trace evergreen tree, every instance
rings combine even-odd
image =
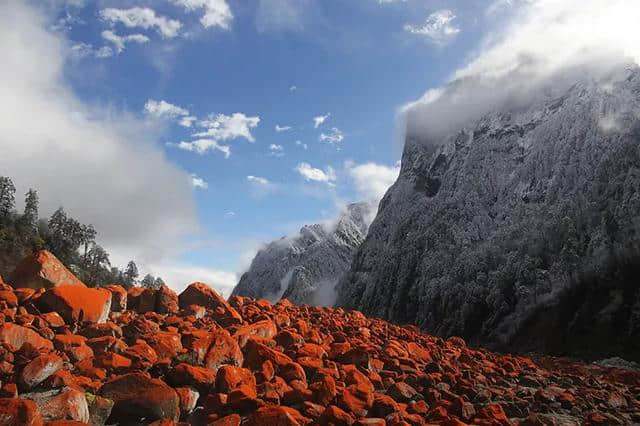
[[[22,217],[22,222],[30,229],[37,231],[38,214],[39,198],[36,190],[30,188],[25,195],[25,202],[24,213]]]
[[[94,227],[90,224],[91,225],[81,225],[80,231],[80,235],[81,243],[84,247],[83,259],[85,263],[87,262],[88,248],[91,244],[95,244],[95,240],[97,233]]]
[[[123,274],[124,278],[123,284],[128,288],[135,286],[137,278],[138,278],[139,274],[137,266],[133,260],[128,262],[127,266]]]
[[[154,288],[155,279],[151,274],[147,274],[141,281],[140,284],[142,287],[151,288],[153,289]]]
[[[157,277],[154,282],[153,287],[156,289],[160,289],[163,285],[164,287],[165,283],[161,277]]]
[[[9,177],[4,177],[0,176],[0,219],[5,220],[9,219],[10,216],[13,211],[15,204],[15,193],[16,189],[12,181]]]
[[[108,253],[100,246],[94,243],[86,256],[87,261],[85,265],[88,273],[88,282],[94,284],[100,283],[102,275],[103,276],[109,275],[110,262]]]

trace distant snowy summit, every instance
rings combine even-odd
[[[274,302],[284,298],[296,304],[308,304],[326,306],[332,305],[335,300],[335,285],[349,269],[355,251],[365,239],[369,224],[375,213],[377,206],[372,203],[363,202],[348,205],[334,223],[305,225],[296,236],[284,237],[268,244],[256,254],[248,271],[243,274],[232,295],[264,298]]]

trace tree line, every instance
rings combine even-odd
[[[139,280],[139,270],[133,259],[122,269],[112,265],[108,253],[96,240],[98,234],[93,225],[80,223],[60,207],[48,218],[39,218],[39,197],[36,189],[30,189],[25,193],[23,213],[16,211],[16,187],[9,177],[0,176],[0,275],[7,276],[21,258],[33,252],[44,249],[49,250],[82,281],[90,286],[100,286],[108,284],[121,284],[127,289],[138,285],[150,288],[160,288],[164,283],[163,279],[148,274]]]

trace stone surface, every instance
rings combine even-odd
[[[8,278],[11,285],[15,288],[25,287],[34,289],[55,287],[62,285],[70,285],[84,287],[86,286],[72,273],[52,254],[45,250],[41,250],[23,259],[17,266]]]
[[[177,421],[180,415],[179,398],[176,391],[160,380],[152,378],[140,373],[130,373],[112,380],[104,384],[100,391],[100,395],[113,401],[114,405],[110,419],[117,422],[129,422],[138,421],[143,418],[152,420],[161,419],[168,419]]]
[[[68,324],[73,324],[80,321],[99,323],[105,322],[108,317],[111,307],[112,292],[104,289],[95,289],[78,286],[62,285],[48,290],[40,296],[37,303],[40,308],[43,312],[48,312],[55,311],[63,317]]]
[[[44,423],[36,405],[33,401],[21,398],[0,398],[0,425],[5,426],[43,426]]]

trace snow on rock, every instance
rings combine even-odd
[[[297,236],[284,238],[270,243],[256,254],[248,271],[243,274],[232,295],[264,298],[274,302],[281,298],[285,298],[296,304],[332,305],[335,300],[334,288],[338,281],[349,268],[355,250],[362,242],[366,236],[370,214],[375,207],[369,203],[355,203],[348,206],[333,225],[317,224],[304,226]]]

